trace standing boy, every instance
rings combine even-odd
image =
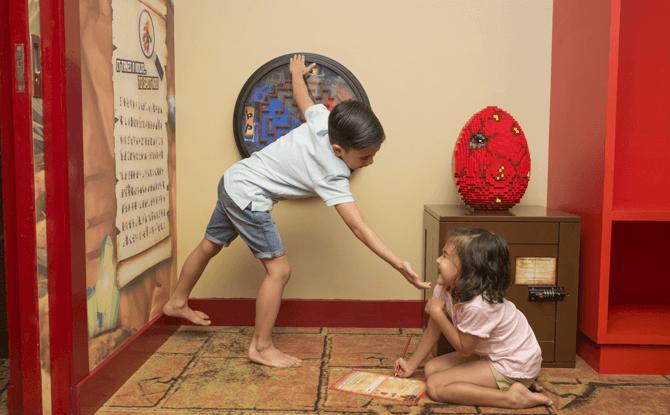
[[[271,334],[279,309],[284,287],[290,278],[291,270],[275,224],[269,213],[276,202],[285,199],[295,199],[319,195],[328,206],[333,206],[355,235],[371,250],[401,273],[411,284],[420,289],[430,288],[430,283],[422,282],[408,263],[399,259],[363,220],[350,191],[349,180],[352,171],[370,165],[385,138],[381,124],[367,104],[352,100],[341,103],[330,112],[322,105],[315,105],[310,96],[303,76],[316,65],[305,66],[305,56],[295,55],[290,61],[294,99],[306,122],[267,147],[236,163],[224,173],[218,188],[219,200],[208,225],[205,237],[186,260],[174,293],[163,309],[166,315],[185,318],[196,324],[207,325],[211,323],[207,315],[189,308],[187,302],[189,295],[210,260],[239,235],[265,267],[267,273],[256,300],[255,331],[248,354],[251,361],[268,366],[282,368],[300,366],[301,360],[277,350],[273,344]]]

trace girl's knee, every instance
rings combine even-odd
[[[435,359],[432,359],[428,362],[427,362],[424,368],[424,373],[426,377],[427,378],[432,377],[431,376],[439,371],[438,366],[438,364],[433,360]]]
[[[461,362],[461,358],[456,351],[448,354],[439,356],[431,359],[427,362],[424,368],[424,372],[426,377],[432,376],[436,373],[444,371],[460,364]]]
[[[444,401],[442,400],[439,392],[440,388],[437,381],[435,377],[431,377],[433,378],[428,378],[426,382],[426,393],[431,400],[439,402]]]

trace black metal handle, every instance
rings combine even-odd
[[[568,294],[565,293],[564,287],[552,286],[530,286],[528,289],[528,301],[556,301],[563,300]]]

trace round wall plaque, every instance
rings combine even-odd
[[[277,140],[305,121],[304,117],[293,100],[292,80],[289,68],[290,58],[296,54],[287,54],[269,61],[254,72],[244,85],[236,101],[233,124],[235,140],[241,155],[247,157]],[[354,75],[338,62],[320,55],[307,53],[299,53],[305,56],[306,66],[316,62],[315,67],[304,76],[312,100],[317,104],[324,104],[330,111],[338,104],[349,99],[356,99],[369,105],[367,95]]]

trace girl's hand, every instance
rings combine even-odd
[[[309,67],[306,67],[305,62],[305,55],[294,55],[290,60],[290,64],[289,68],[292,75],[296,73],[303,76],[312,70],[316,65],[316,63],[312,63]]]
[[[446,303],[445,301],[436,297],[432,297],[426,304],[425,308],[425,312],[430,315],[432,316],[436,313],[443,313],[444,308]]]
[[[413,373],[415,369],[416,368],[411,368],[409,364],[405,359],[401,358],[399,358],[395,363],[394,369],[394,373],[399,377],[406,378],[406,377],[410,377]]]

